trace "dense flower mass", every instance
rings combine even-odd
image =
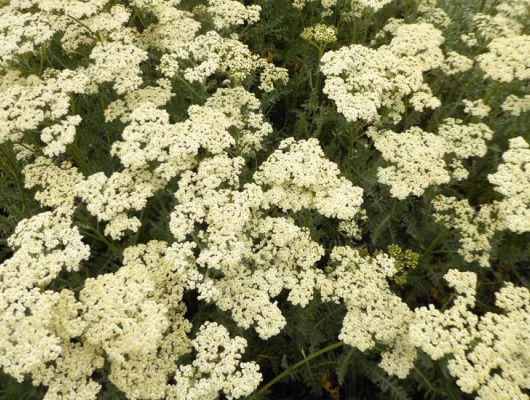
[[[382,353],[382,360],[380,365],[386,372],[403,378],[407,376],[413,365],[416,355],[416,350],[407,338],[407,326],[412,320],[412,313],[408,306],[397,296],[390,289],[386,278],[392,277],[397,271],[394,265],[394,260],[385,254],[380,254],[373,257],[363,255],[357,250],[344,247],[335,247],[330,258],[332,265],[337,264],[329,275],[321,281],[321,292],[323,300],[344,301],[347,311],[339,338],[346,343],[363,351],[374,347],[376,342],[385,344],[389,348]]]
[[[401,118],[401,113],[405,111],[403,100],[406,96],[412,95],[412,99],[416,98],[417,104],[413,107],[421,110],[425,107],[434,108],[439,106],[439,101],[433,97],[428,86],[423,83],[422,68],[415,58],[401,55],[395,52],[392,47],[384,46],[376,50],[360,45],[353,45],[334,51],[327,52],[322,58],[321,72],[326,76],[323,92],[329,96],[337,105],[337,111],[342,114],[350,122],[362,120],[372,123],[380,120],[381,116],[380,111],[383,107],[389,110],[388,117],[397,123]]]
[[[530,290],[528,283],[530,224],[530,0],[393,0],[112,0],[0,0],[0,397],[7,400],[25,397],[67,400],[128,399],[351,398],[527,399],[530,392]]]
[[[390,131],[383,132],[371,131],[370,135],[374,140],[376,148],[381,152],[384,159],[394,165],[384,168],[380,168],[378,172],[378,178],[380,182],[391,186],[391,195],[401,200],[412,194],[418,196],[422,194],[428,186],[435,184],[439,185],[450,181],[450,175],[446,169],[443,156],[450,151],[442,137],[423,131],[416,126],[400,134]]]

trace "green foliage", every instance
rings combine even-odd
[[[409,196],[405,201],[392,198],[388,187],[378,182],[377,172],[385,163],[367,135],[367,122],[347,122],[323,91],[324,76],[319,70],[322,53],[355,43],[375,48],[384,41],[376,35],[392,17],[414,22],[418,16],[418,0],[395,0],[376,13],[370,12],[347,19],[341,11],[347,2],[340,1],[331,16],[323,17],[321,8],[316,1],[302,11],[292,8],[289,0],[256,0],[248,3],[261,5],[261,20],[238,29],[239,38],[252,52],[289,71],[289,81],[270,93],[259,91],[259,78],[254,74],[243,82],[246,89],[259,95],[263,113],[274,129],[261,150],[247,160],[240,184],[248,183],[261,164],[285,138],[306,139],[317,138],[327,157],[338,166],[342,175],[362,189],[367,218],[360,223],[364,235],[359,239],[348,238],[338,230],[338,222],[310,210],[282,213],[310,231],[311,238],[321,244],[327,252],[317,266],[323,271],[333,246],[355,246],[370,254],[386,249],[396,260],[397,269],[392,288],[411,308],[434,304],[439,308],[448,306],[455,296],[442,278],[449,269],[461,267],[477,273],[479,280],[476,312],[481,315],[494,309],[494,293],[507,281],[526,288],[530,286],[530,233],[498,232],[492,240],[491,269],[486,270],[465,262],[460,253],[459,233],[434,222],[432,200],[440,194],[468,200],[476,210],[500,197],[488,182],[488,175],[496,171],[508,146],[509,139],[520,136],[530,141],[530,112],[512,118],[501,111],[501,105],[507,95],[528,95],[528,83],[491,83],[477,68],[451,76],[432,71],[425,73],[425,80],[442,103],[441,107],[419,113],[406,103],[402,121],[395,126],[383,120],[381,128],[402,132],[413,125],[434,133],[445,118],[458,118],[474,124],[479,120],[463,112],[462,99],[485,99],[494,111],[482,121],[495,132],[485,156],[466,160],[469,178],[462,182],[453,181],[442,187],[429,187],[422,197]],[[249,344],[245,358],[259,363],[264,379],[261,389],[249,399],[331,399],[330,388],[321,382],[324,375],[338,391],[341,399],[381,398],[400,399],[467,399],[447,371],[447,360],[433,361],[421,351],[410,375],[404,381],[390,376],[378,366],[379,356],[370,352],[365,353],[337,341],[346,310],[343,304],[325,303],[317,296],[304,308],[286,302],[287,292],[276,298],[288,323],[280,334],[266,341],[259,338],[253,330],[239,328],[228,313],[200,300],[195,290],[188,290],[184,297],[193,337],[203,321],[217,321],[235,335],[243,336]],[[62,273],[47,287],[54,290],[69,289],[78,295],[86,279],[117,271],[121,266],[124,248],[156,239],[172,243],[174,239],[169,229],[170,214],[176,204],[174,194],[179,188],[175,179],[156,193],[138,215],[142,228],[121,240],[113,240],[103,234],[105,227],[81,203],[73,216],[86,244],[91,247],[91,255],[79,272]],[[74,94],[70,100],[71,112],[82,117],[75,140],[56,161],[70,160],[85,177],[101,170],[108,176],[123,169],[117,157],[109,157],[112,144],[120,140],[125,124],[105,121],[104,109],[119,97],[110,84],[102,84],[96,94]],[[0,263],[13,255],[6,241],[20,221],[44,211],[34,199],[35,191],[24,188],[23,161],[17,160],[12,143],[2,143],[0,147]],[[469,50],[460,37],[474,28],[466,7],[473,7],[491,15],[498,1],[474,1],[441,0],[439,4],[453,21],[445,31],[444,51],[454,51],[471,57],[487,51],[487,41],[479,37],[476,48]],[[15,65],[24,76],[41,75],[46,68],[73,69],[88,63],[91,46],[82,46],[72,55],[61,50],[60,38],[57,34],[47,45],[17,59]],[[225,81],[226,75],[218,74],[201,84],[175,79],[171,82],[175,95],[165,107],[173,123],[186,120],[189,105],[202,103]],[[41,399],[46,389],[32,386],[28,380],[20,383],[0,371],[0,400]],[[319,47],[305,41],[299,36],[304,28],[325,22],[336,27],[338,42]],[[146,86],[162,76],[156,68],[162,54],[152,51],[148,60],[141,65]],[[126,397],[108,380],[108,367],[96,377],[103,386],[100,399],[121,399]],[[157,21],[155,16],[134,7],[129,26],[144,30]],[[200,17],[202,33],[212,29],[213,24],[209,16]],[[25,133],[28,143],[39,144],[39,131]],[[181,2],[182,8],[192,10],[197,1]],[[280,211],[272,206],[269,215],[280,216]],[[527,23],[524,32],[530,33]]]
[[[32,386],[30,382],[26,381],[20,383],[10,376],[6,374],[2,371],[0,371],[0,400],[38,400],[44,398],[45,391],[43,388]]]
[[[389,395],[391,399],[396,400],[409,400],[410,398],[406,389],[397,378],[388,375],[380,368],[371,364],[360,358],[360,362],[364,369],[366,374],[369,378],[373,382],[378,385],[381,390]]]
[[[356,356],[358,356],[358,350],[351,348],[346,348],[344,353],[337,358],[337,362],[336,373],[338,384],[341,385],[345,382],[346,376],[354,367],[355,365]]]

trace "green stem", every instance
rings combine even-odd
[[[24,186],[21,180],[20,168],[18,168],[17,162],[7,152],[0,148],[0,149],[4,156],[6,161],[4,164],[12,176],[19,191],[21,200],[22,207],[22,211],[25,217],[29,217],[29,211],[27,205]]]
[[[186,87],[186,88],[198,98],[202,105],[203,101],[204,103],[203,97],[183,78],[179,75],[177,75],[179,74],[175,75]]]
[[[85,237],[89,237],[93,239],[101,242],[110,246],[108,247],[111,248],[112,251],[116,251],[108,244],[110,242],[102,240],[101,236],[96,234],[89,233],[88,231],[81,231],[82,236]],[[91,231],[93,230],[91,229],[90,229]]]
[[[416,372],[423,380],[429,388],[433,393],[437,393],[437,390],[432,386],[427,378],[415,367],[413,367]]]
[[[483,100],[484,103],[487,104],[491,98],[496,92],[499,88],[503,87],[505,85],[502,83],[498,83],[500,84],[495,85],[485,96]]]
[[[99,32],[95,32],[89,27],[85,24],[79,20],[69,15],[65,15],[66,17],[71,19],[73,20],[82,26],[89,31],[91,35],[97,39],[97,41],[102,42],[102,40],[99,34]]]
[[[440,312],[444,312],[447,308],[452,300],[456,298],[457,296],[457,294],[455,293],[451,293],[451,294],[446,300],[443,304],[441,308],[440,307]]]
[[[283,372],[270,381],[264,386],[259,390],[249,397],[249,399],[259,398],[259,397],[266,393],[269,388],[282,379],[289,375],[294,371],[310,361],[315,358],[323,354],[333,350],[344,345],[344,342],[340,341],[320,350],[316,352],[311,354],[306,358],[295,364],[291,366]]]
[[[80,152],[79,150],[76,141],[69,146],[69,151],[71,154],[75,162],[75,165],[79,167],[83,173],[89,175],[93,174],[93,171],[91,167]]]
[[[364,16],[364,23],[363,39],[363,43],[366,43],[368,36],[368,32],[370,24],[372,18],[372,14],[371,12],[367,12]]]
[[[444,230],[440,232],[440,233],[434,240],[422,256],[423,260],[424,259],[429,255],[430,255],[442,239],[444,239],[444,238],[451,233],[447,230]]]
[[[311,122],[309,130],[309,134],[313,131],[313,127],[315,122],[315,115],[318,109],[320,110],[318,99],[321,91],[320,87],[321,83],[320,59],[322,58],[325,46],[321,47],[316,45],[317,44],[312,43],[318,50],[318,58],[316,70],[315,82],[314,86],[311,84],[312,92],[310,101],[313,103],[313,99],[315,104],[311,104],[310,114],[309,118]]]
[[[200,251],[204,249],[204,247],[201,241],[198,237],[193,231],[190,235],[195,243],[196,243]]]
[[[39,76],[41,76],[43,72],[44,68],[44,59],[45,51],[44,46],[40,46],[39,50],[40,60]]]
[[[147,26],[146,22],[143,19],[140,13],[136,7],[134,7],[134,13],[135,17],[136,17],[140,20],[140,24],[141,22],[143,28],[145,29]]]
[[[140,213],[140,217],[139,218],[140,222],[140,226],[136,232],[134,236],[134,240],[133,243],[137,245],[139,237],[143,224],[144,226],[143,222],[144,218],[145,208],[143,208]]]
[[[105,244],[116,254],[120,255],[122,252],[119,248],[110,242],[97,228],[92,225],[88,219],[84,219],[82,222],[84,223],[84,227],[87,228],[95,234],[91,234],[87,232],[82,232],[82,235],[88,236]]]

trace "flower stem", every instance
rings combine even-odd
[[[264,386],[259,390],[249,397],[249,399],[257,399],[265,393],[269,388],[282,379],[289,375],[294,371],[310,361],[315,358],[321,355],[344,345],[344,342],[340,341],[335,343],[317,351],[311,354],[299,362],[291,366],[283,372],[270,381]]]

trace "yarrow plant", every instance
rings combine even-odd
[[[190,399],[333,398],[527,399],[530,395],[530,235],[530,45],[528,0],[470,2],[461,0],[225,0],[115,0],[0,0],[0,399]]]

